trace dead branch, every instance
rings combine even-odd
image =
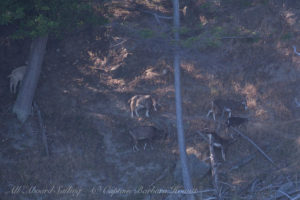
[[[229,170],[230,172],[234,170],[238,169],[247,164],[255,158],[256,156],[257,155],[253,154],[249,156],[248,156],[245,158],[244,158],[237,163]]]
[[[160,19],[165,19],[169,20],[173,19],[173,17],[167,16],[157,15],[159,14],[155,13],[145,10],[139,9],[139,11],[153,15],[155,19],[159,25],[161,24],[159,19],[162,18]]]
[[[214,138],[213,146],[221,149],[222,157],[224,161],[226,160],[225,155],[224,146],[225,144],[228,145],[228,140],[221,138],[216,132],[212,132],[210,133]],[[205,135],[203,135],[205,134],[199,131],[196,132],[203,138],[203,139],[209,143],[209,139],[207,139]],[[207,132],[206,134],[208,134]]]
[[[44,145],[47,157],[49,156],[49,152],[47,139],[45,125],[44,127],[43,119],[42,119],[40,110],[36,102],[35,103],[34,101],[33,106],[36,111],[38,118],[39,123],[42,136],[42,140]]]
[[[297,196],[293,197],[292,200],[299,200],[300,198],[300,194],[297,194]]]
[[[128,41],[128,39],[126,39],[118,43],[111,46],[109,47],[112,48],[118,46]]]
[[[197,131],[195,132],[198,133],[205,141],[209,143],[209,139],[204,135],[206,134],[201,133],[203,132]]]
[[[300,107],[300,103],[296,97],[295,96],[294,101],[295,103],[297,108]]]
[[[213,146],[214,142],[214,139],[212,135],[213,134],[208,134],[209,140],[210,159],[211,163],[211,169],[213,181],[213,183],[215,190],[217,198],[218,199],[219,199],[219,195],[220,193],[218,185],[218,172],[217,163],[215,161],[214,144]]]
[[[287,193],[280,190],[277,191],[281,193],[279,194],[273,195],[272,197],[265,199],[268,200],[279,199],[283,197],[290,197],[291,200],[299,200],[300,198],[300,192],[299,194],[300,190],[298,189],[296,189]],[[295,195],[296,193],[296,196],[295,197],[291,197],[291,195]]]
[[[279,169],[275,164],[271,158],[267,155],[266,154],[260,147],[253,142],[250,138],[245,135],[240,131],[233,127],[230,127],[230,128],[241,136],[253,145],[267,160],[271,162],[276,169]]]
[[[151,187],[158,182],[167,176],[168,172],[172,170],[171,169],[175,167],[177,165],[175,164],[173,165],[172,165],[165,169],[161,174],[154,182],[150,184],[150,188]]]
[[[296,47],[297,46],[293,45],[294,53],[299,56],[300,56],[300,53],[298,52],[297,51]]]
[[[293,200],[291,199],[293,198],[286,193],[280,190],[277,191],[279,192],[284,196],[288,198],[289,200]]]

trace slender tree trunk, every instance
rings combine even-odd
[[[175,44],[174,59],[174,63],[175,93],[176,107],[177,129],[177,133],[179,146],[180,156],[184,186],[185,190],[190,191],[194,188],[193,187],[191,181],[188,167],[187,160],[185,141],[183,126],[182,117],[182,107],[181,96],[180,75],[180,64],[179,43],[179,29],[180,25],[179,14],[179,0],[173,0],[173,4],[174,14],[173,16],[174,20],[174,32]],[[189,199],[190,200],[194,200],[194,195],[188,195]]]
[[[32,103],[40,74],[43,60],[46,49],[47,39],[48,41],[48,36],[43,36],[35,39],[32,42],[30,50],[28,67],[25,75],[19,92],[18,93],[17,99],[15,103],[13,108],[13,112],[16,114],[18,119],[23,123],[26,121],[29,116],[31,112],[32,107]]]

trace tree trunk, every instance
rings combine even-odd
[[[26,121],[29,116],[31,112],[32,107],[32,103],[37,85],[41,70],[41,68],[44,56],[46,49],[47,39],[48,41],[48,36],[42,36],[44,37],[39,37],[33,40],[31,45],[29,57],[29,61],[26,73],[22,82],[22,83],[21,87],[18,93],[17,99],[14,105],[13,109],[13,113],[15,113],[16,114],[18,119],[23,123]]]
[[[176,107],[177,129],[178,143],[179,145],[180,157],[182,169],[182,174],[184,185],[185,190],[190,191],[192,191],[193,187],[191,181],[188,167],[187,160],[185,141],[183,126],[182,117],[182,107],[181,96],[180,75],[180,64],[179,43],[179,29],[180,25],[179,16],[179,0],[173,0],[173,4],[174,14],[173,16],[174,20],[174,32],[175,44],[174,59],[174,63],[175,93]],[[190,200],[194,200],[194,195],[188,195],[188,199]]]

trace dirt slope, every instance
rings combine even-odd
[[[0,97],[0,128],[1,147],[0,160],[0,191],[5,199],[142,199],[150,197],[146,194],[136,194],[126,191],[108,194],[119,189],[132,190],[142,187],[147,188],[166,170],[165,178],[153,185],[157,188],[170,188],[175,185],[173,171],[178,155],[176,134],[172,58],[172,20],[154,17],[153,12],[163,16],[172,16],[172,4],[168,1],[111,1],[107,6],[111,22],[108,26],[94,27],[77,33],[61,40],[50,39],[35,100],[40,106],[46,127],[51,157],[45,157],[37,120],[34,116],[23,126],[19,125],[11,112],[15,96],[9,94],[9,82],[7,77],[12,69],[24,63],[29,42],[20,42],[2,43],[0,47]],[[199,159],[204,160],[208,157],[208,144],[195,132],[207,127],[213,121],[206,117],[211,101],[217,97],[247,100],[249,110],[245,115],[250,119],[246,129],[241,130],[271,157],[279,168],[275,168],[251,145],[240,137],[227,148],[227,162],[220,161],[220,176],[223,182],[227,183],[227,199],[251,198],[260,200],[271,196],[278,187],[288,180],[295,181],[299,174],[300,127],[299,122],[300,111],[294,102],[295,97],[300,98],[299,83],[300,57],[294,54],[292,46],[299,43],[299,5],[294,1],[288,1],[284,4],[268,1],[254,1],[250,4],[237,1],[200,1],[181,1],[182,17],[181,21],[182,57],[182,88],[184,123],[188,153],[196,155]],[[154,125],[168,133],[168,139],[154,141],[154,150],[147,149],[139,152],[132,152],[132,141],[128,134],[128,129],[141,124]],[[152,94],[158,101],[160,108],[158,112],[151,112],[151,119],[139,118],[130,118],[128,99],[135,94]],[[212,187],[209,173],[201,182],[194,182],[194,186],[199,189]],[[229,170],[249,155],[253,156],[252,161],[236,170]],[[56,192],[41,195],[36,189],[49,189],[53,185]],[[11,189],[21,185],[24,193],[11,194]],[[164,199],[167,194],[152,195],[152,199]],[[273,189],[258,191],[271,184],[278,186]],[[220,134],[225,137],[230,137],[222,126]]]

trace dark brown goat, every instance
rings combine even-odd
[[[208,118],[211,113],[213,114],[214,121],[215,119],[215,114],[216,114],[218,110],[222,112],[228,112],[228,117],[231,117],[231,112],[234,111],[245,111],[248,109],[246,101],[239,101],[228,99],[215,99],[215,100],[211,102],[211,108],[208,113],[207,116]]]
[[[130,130],[129,133],[133,139],[134,143],[133,150],[139,150],[138,146],[139,142],[145,140],[149,142],[151,147],[152,147],[152,142],[155,138],[160,136],[162,132],[153,126],[139,126]],[[144,150],[146,147],[147,143],[145,143]]]

